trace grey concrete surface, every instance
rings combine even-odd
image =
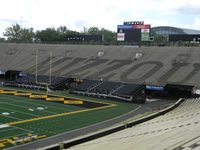
[[[200,82],[199,78],[200,72],[200,58],[199,60],[200,52],[199,47],[145,47],[117,46],[89,45],[79,45],[45,44],[21,44],[1,43],[0,46],[0,69],[7,70],[19,70],[31,73],[35,72],[36,59],[35,54],[38,49],[38,73],[49,75],[49,61],[50,51],[53,55],[52,60],[52,75],[69,76],[81,78],[99,79],[101,78],[105,80],[136,83],[144,82],[148,84],[155,84],[160,85],[168,83],[174,83],[194,85],[198,87],[200,86]],[[136,53],[142,54],[142,57],[136,59]],[[98,56],[98,52],[103,52],[103,56]]]

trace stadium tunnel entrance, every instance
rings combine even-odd
[[[13,70],[9,70],[5,72],[5,79],[10,81],[14,81],[18,79],[19,77],[20,79],[20,75],[21,71]]]
[[[193,85],[189,85],[173,84],[167,84],[165,85],[160,86],[154,85],[146,85],[146,97],[151,99],[152,98],[157,98],[168,99],[172,99],[187,98],[194,97],[195,95],[193,91],[194,91],[194,87]]]

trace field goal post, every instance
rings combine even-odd
[[[39,51],[37,48],[35,56],[35,83],[42,84],[46,86],[46,92],[48,95],[49,87],[47,86],[51,85],[52,69],[51,70],[52,66],[52,51],[50,51],[49,58],[49,83],[45,82],[39,82],[38,79],[38,61]]]

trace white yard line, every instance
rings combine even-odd
[[[10,125],[4,124],[0,124],[0,129],[2,129],[10,127]]]
[[[140,106],[138,106],[138,107],[134,109],[134,110],[120,116],[118,116],[114,118],[109,119],[101,122],[99,122],[95,124],[94,124],[84,127],[70,131],[58,134],[54,135],[55,136],[51,136],[49,137],[44,139],[40,139],[41,142],[46,140],[55,138],[65,134],[68,133],[74,132],[79,130],[83,130],[90,127],[100,124],[104,122],[109,121],[113,119],[116,119],[120,117],[124,116],[128,114],[136,111],[140,108],[142,107]],[[27,145],[31,143],[25,143],[25,144],[22,145]],[[32,143],[35,143],[39,141],[33,141]],[[81,135],[79,136],[84,136],[82,135]],[[64,140],[63,142],[65,142]],[[17,145],[16,147],[18,147]]]
[[[24,103],[31,104],[44,107],[47,107],[47,105],[41,104],[37,104],[33,102],[26,101],[24,100],[25,101],[19,100],[17,100],[13,98],[3,98],[5,99],[13,101],[20,102]],[[67,111],[71,112],[69,111],[73,111],[75,110],[61,108],[59,107],[52,106],[48,106],[48,108],[52,108],[61,110],[61,109],[65,111],[65,112]],[[53,113],[53,112],[52,111],[52,113]],[[55,112],[54,111],[54,113],[55,113]]]
[[[23,114],[29,115],[29,116],[42,117],[40,115],[36,115],[32,114],[19,111],[11,109],[7,109],[7,108],[0,107],[0,108],[8,111],[17,112]],[[5,116],[7,115],[2,115]],[[8,104],[7,102],[6,104]],[[23,118],[23,120],[24,120],[24,119]]]
[[[51,138],[55,137],[68,133],[75,132],[76,131],[85,129],[90,127],[95,126],[102,123],[116,119],[126,115],[134,112],[141,108],[143,106],[138,106],[138,107],[131,111],[125,114],[123,114],[119,116],[112,118],[111,118],[107,120],[102,121],[94,124],[91,124],[91,125],[80,128],[70,131],[58,134],[55,135],[50,137]]]
[[[15,106],[20,107],[28,109],[26,110],[30,109],[30,107],[23,106],[15,104],[14,105],[12,101],[12,103],[6,102],[0,102],[1,103],[2,103]],[[59,114],[54,112],[43,110],[39,110],[40,111],[47,112],[53,114]],[[38,112],[38,110],[36,111]],[[41,107],[41,106],[40,105],[40,107]],[[31,109],[32,109],[33,108],[31,108]],[[35,109],[35,108],[34,107],[34,109]],[[36,107],[36,109],[37,109],[37,108]],[[33,115],[33,114],[32,113],[32,115]],[[48,115],[49,115],[49,114],[48,113]],[[38,116],[38,115],[37,114],[37,116]]]
[[[28,132],[26,133],[18,134],[10,136],[4,137],[5,138],[0,138],[0,140],[9,139],[9,138],[18,137],[24,135],[26,135],[33,132]]]
[[[52,115],[59,114],[61,113],[58,113],[46,110],[38,110],[36,107],[37,112],[42,111],[40,112],[44,112],[51,113],[46,115],[54,114]],[[40,105],[40,107],[41,107],[41,106]]]
[[[53,108],[53,109],[63,110],[63,112],[59,112],[62,113],[68,111],[70,112],[75,110],[65,109],[64,108],[60,108],[60,107],[54,107],[55,106],[43,105],[43,104],[37,104],[32,102],[25,102],[25,103],[27,103],[27,104],[32,104],[39,107],[48,107],[50,109]],[[54,111],[41,110],[43,111],[54,113],[57,114],[57,112],[54,112]],[[24,102],[23,102],[24,103]],[[64,104],[63,104],[64,105]]]
[[[1,130],[1,133],[6,131],[13,130],[15,129],[11,126],[10,127],[10,128],[5,130]]]
[[[0,141],[2,139],[9,138],[14,136],[23,135],[30,133],[33,133],[34,131],[26,129],[20,127],[14,126],[9,126],[8,128],[10,129],[1,130],[0,129],[1,133],[12,130],[17,130],[15,129],[21,130],[26,132],[26,133],[14,135],[2,138],[0,138]]]
[[[34,132],[34,131],[26,129],[20,127],[14,126],[9,126],[15,128],[29,132]]]
[[[6,117],[9,118],[15,119],[15,121],[19,121],[24,120],[16,117],[13,117],[0,114],[0,116]]]

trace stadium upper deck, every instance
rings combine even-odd
[[[38,74],[48,75],[49,73],[50,52],[54,53],[53,54],[51,59],[52,63],[51,65],[52,75],[57,76],[63,76],[94,79],[99,79],[134,83],[145,82],[148,84],[153,84],[160,85],[168,83],[174,83],[194,85],[198,87],[200,86],[199,74],[200,68],[200,60],[199,58],[200,54],[199,47],[145,47],[123,46],[84,45],[64,45],[42,44],[18,44],[2,43],[0,46],[0,58],[1,56],[0,65],[0,70],[18,70],[30,73],[35,73],[36,57],[36,52],[38,49],[37,61],[38,59]]]

